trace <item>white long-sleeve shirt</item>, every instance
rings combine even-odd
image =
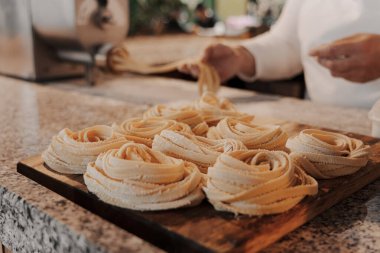
[[[336,78],[331,75],[328,69],[320,65],[314,57],[309,56],[310,50],[323,44],[332,42],[338,39],[360,33],[369,33],[380,34],[380,0],[287,0],[282,13],[279,19],[269,32],[244,42],[243,45],[254,55],[256,62],[256,79],[270,80],[288,78],[304,71],[308,95],[314,101],[321,103],[343,106],[365,107],[369,109],[380,97],[380,79],[362,84],[354,83],[341,78]]]

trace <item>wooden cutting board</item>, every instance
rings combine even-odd
[[[310,220],[332,206],[376,179],[380,176],[380,141],[372,137],[343,132],[342,133],[361,140],[367,144],[371,145],[370,153],[370,160],[366,166],[353,175],[327,180],[319,180],[319,191],[318,195],[306,198],[292,209],[282,214],[259,217],[235,216],[229,213],[215,211],[211,205],[205,200],[202,204],[196,207],[165,211],[151,212],[140,212],[111,206],[97,199],[97,197],[88,192],[81,175],[68,176],[51,171],[44,165],[40,155],[29,158],[19,163],[16,171],[26,176],[122,228],[170,252],[254,252],[259,251]],[[311,127],[294,123],[285,123],[281,126],[291,137],[303,129]]]

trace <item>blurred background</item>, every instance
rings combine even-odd
[[[206,0],[202,1],[196,0],[173,0],[169,1],[151,0],[130,0],[131,19],[129,35],[148,34],[156,34],[190,32],[206,36],[231,36],[250,37],[266,31],[275,22],[279,15],[284,4],[285,0]]]
[[[82,77],[84,83],[101,86],[102,75],[96,74],[105,70],[108,49],[120,43],[125,43],[130,56],[143,63],[156,65],[199,56],[208,44],[218,42],[236,45],[243,40],[253,38],[269,30],[276,22],[280,15],[286,0],[150,0],[0,0],[0,73],[6,75],[36,82],[53,82],[63,78]],[[266,93],[303,98],[305,89],[303,75],[288,80],[280,81],[246,83],[236,78],[229,80],[225,85],[238,88],[258,91]],[[185,79],[193,79],[189,76],[175,71],[164,76]]]
[[[171,44],[174,48],[181,47],[173,51],[178,55],[190,56],[192,54],[199,53],[199,51],[191,48],[203,48],[205,44],[215,41],[220,41],[230,43],[239,43],[240,40],[252,38],[268,31],[278,18],[284,5],[286,0],[206,0],[202,1],[196,0],[174,0],[170,1],[150,0],[130,0],[129,4],[130,10],[130,21],[129,38],[133,41],[133,37],[139,38],[142,36],[157,36],[164,40],[169,37],[174,38],[179,42]],[[289,80],[265,82],[257,81],[253,83],[246,83],[236,78],[228,81],[227,85],[237,88],[259,91],[265,93],[302,98],[304,97],[305,86],[303,74]],[[189,78],[178,73],[174,77],[185,78]],[[182,41],[184,34],[191,35]],[[183,53],[178,54],[179,50]],[[137,48],[142,47],[140,44]]]

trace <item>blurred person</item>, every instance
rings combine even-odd
[[[257,79],[266,80],[274,80],[290,78],[304,71],[307,89],[307,95],[315,102],[340,106],[371,107],[380,96],[380,0],[288,0],[279,19],[270,31],[252,39],[243,42],[237,46],[232,46],[221,44],[210,45],[204,51],[201,57],[202,61],[215,67],[223,82],[235,76],[247,82],[251,82]],[[196,65],[182,65],[179,70],[197,76],[198,72]]]
[[[175,8],[169,13],[166,24],[167,32],[173,33],[184,32],[184,30],[180,23],[181,9],[177,7],[178,8]]]
[[[217,21],[215,16],[211,10],[207,9],[203,3],[198,3],[195,9],[195,21],[194,19],[195,25],[196,25],[203,28],[210,28],[214,27]]]

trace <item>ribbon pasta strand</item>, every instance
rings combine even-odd
[[[205,198],[201,188],[203,184],[203,176],[194,164],[167,156],[158,151],[155,151],[142,144],[132,143],[127,143],[120,148],[110,150],[100,155],[95,162],[89,163],[84,178],[85,183],[89,190],[105,202],[120,207],[143,211],[148,210],[164,210],[197,205]]]
[[[156,66],[145,64],[134,59],[131,56],[127,49],[125,43],[112,49],[111,49],[107,57],[107,64],[110,69],[116,72],[131,72],[144,75],[151,74],[157,74],[171,72],[176,70],[184,64],[188,63],[192,63],[198,66],[199,70],[198,85],[198,91],[201,96],[205,91],[217,92],[220,87],[220,83],[221,83],[219,75],[214,67],[196,60],[189,59]]]
[[[207,168],[213,165],[218,157],[221,153],[236,150],[245,150],[247,149],[243,143],[237,140],[230,139],[212,140],[204,137],[191,135],[184,133],[180,133],[168,130],[163,130],[160,135],[156,135],[153,141],[153,145],[152,146],[154,150],[158,150],[170,156],[185,160],[196,164],[202,173],[207,173]]]
[[[207,133],[207,137],[211,139],[217,139],[230,138],[234,139],[239,140],[245,144],[248,149],[256,149],[279,150],[284,150],[286,142],[288,138],[287,134],[283,131],[280,126],[272,125],[257,125],[237,119],[233,118],[226,118],[221,120],[216,127],[211,127]]]
[[[319,179],[327,179],[352,174],[354,173],[367,164],[368,160],[368,152],[369,146],[364,144],[361,140],[351,138],[342,134],[313,129],[307,129],[302,131],[295,137],[287,141],[286,145],[291,151],[291,157],[299,166],[312,176]]]
[[[190,126],[192,131],[195,135],[204,136],[207,132],[209,128],[207,124],[204,120],[201,114],[197,111],[191,108],[187,107],[182,107],[176,108],[161,104],[153,107],[149,109],[143,114],[143,118],[146,119],[154,117],[159,118],[175,120],[186,124]]]
[[[247,151],[234,151],[220,155],[214,166],[210,167],[207,174],[208,178],[207,184],[204,188],[207,198],[216,210],[231,212],[235,214],[243,214],[251,216],[275,214],[287,211],[293,207],[302,200],[305,196],[318,194],[318,185],[316,180],[306,174],[300,169],[293,164],[288,154],[282,151],[254,150]]]
[[[223,119],[227,117],[236,118],[243,121],[247,122],[251,122],[254,118],[254,116],[243,113],[237,111],[233,104],[227,99],[219,99],[214,92],[207,92],[202,95],[200,99],[196,100],[191,107],[195,110],[199,111],[208,125],[211,126],[215,126]]]
[[[166,129],[184,133],[193,134],[190,127],[186,124],[174,121],[175,120],[168,120],[160,118],[150,118],[146,119],[136,118],[132,118],[126,120],[119,125],[113,123],[112,127],[115,131],[125,136],[126,139],[139,143],[145,144],[146,146],[151,147],[154,136],[162,131]]]
[[[97,156],[101,153],[114,148],[118,148],[129,141],[126,138],[114,131],[111,127],[103,125],[98,125],[92,127],[86,128],[77,132],[73,132],[72,130],[66,128],[60,131],[57,135],[53,137],[48,149],[43,152],[42,157],[43,161],[52,169],[58,172],[66,174],[83,174],[85,171],[88,163],[96,160]]]

